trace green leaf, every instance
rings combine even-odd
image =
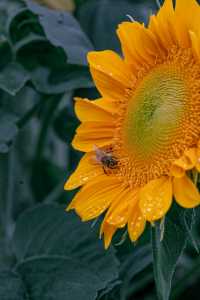
[[[154,272],[157,290],[158,298],[160,300],[168,300],[170,295],[172,279],[176,266],[181,255],[186,245],[188,238],[188,230],[192,229],[194,215],[192,210],[185,210],[175,205],[167,216],[165,222],[164,237],[161,242],[161,235],[160,224],[156,223],[152,228],[152,240],[153,258]]]
[[[23,5],[22,1],[18,0],[8,0],[10,1],[5,0],[1,0],[0,3],[0,35],[1,33],[6,34],[7,32],[7,25],[8,19],[12,16],[13,12],[20,9]]]
[[[34,34],[30,34],[29,36],[23,39],[16,44],[15,47],[17,58],[20,62],[28,71],[30,75],[32,81],[34,85],[38,91],[47,94],[57,94],[72,90],[77,88],[81,88],[92,87],[93,83],[91,77],[89,73],[88,67],[84,66],[75,65],[71,65],[67,63],[67,57],[63,50],[50,44],[45,38]]]
[[[33,70],[39,66],[45,66],[54,69],[59,69],[64,68],[67,64],[67,57],[62,48],[55,47],[49,43],[45,37],[31,33],[26,37],[21,40],[15,44],[15,50],[17,59],[23,66],[29,70]]]
[[[15,96],[25,84],[29,79],[29,75],[27,72],[20,64],[16,63],[12,62],[14,63],[9,63],[0,73],[0,88],[6,92],[13,96]]]
[[[30,34],[40,36],[44,36],[44,32],[40,24],[39,24],[37,16],[30,11],[25,7],[15,10],[15,11],[10,18],[8,24],[8,32],[11,40],[13,44],[15,44],[20,41],[27,38]]]
[[[16,122],[18,118],[13,114],[7,113],[4,111],[0,110],[0,153],[4,153],[8,152],[11,145],[18,132],[18,129],[16,125]]]
[[[25,284],[28,288],[29,294],[29,298],[33,300],[45,300],[49,299],[54,300],[60,300],[69,299],[78,300],[83,299],[92,300],[96,299],[97,292],[102,289],[103,285],[101,281],[97,274],[92,273],[87,267],[87,265],[84,265],[79,261],[64,257],[48,256],[44,257],[35,257],[24,261],[18,265],[16,269],[20,274],[24,280]]]
[[[47,38],[54,46],[63,48],[68,58],[68,61],[70,64],[87,65],[87,61],[86,56],[89,50],[93,50],[93,46],[88,39],[81,29],[80,25],[72,15],[66,12],[61,12],[49,9],[45,7],[39,5],[30,0],[25,0],[26,3],[29,9],[39,17],[39,21],[43,28]]]
[[[47,94],[58,94],[69,91],[79,88],[83,88],[92,87],[93,83],[87,67],[80,66],[76,65],[69,65],[61,71],[54,72],[49,69],[41,66],[37,68],[31,72],[32,81],[38,91]]]
[[[11,271],[1,271],[0,274],[0,299],[3,300],[28,300],[23,282],[20,277],[15,273]]]
[[[18,260],[21,261],[29,257],[41,255],[55,255],[61,257],[69,257],[74,259],[85,266],[87,270],[98,276],[101,283],[101,289],[103,289],[118,278],[118,261],[116,258],[114,250],[111,248],[107,251],[104,250],[102,241],[100,241],[98,236],[99,234],[97,228],[91,228],[91,225],[82,223],[74,213],[65,213],[64,208],[54,205],[42,205],[27,212],[19,218],[17,223],[13,241],[13,250]]]
[[[80,50],[82,54],[77,53],[77,59],[75,64],[72,65],[67,52],[63,45],[70,48],[75,43],[73,33],[76,36],[77,25],[77,21],[70,15],[66,17],[69,21],[64,28],[60,28],[59,25],[51,24],[49,17],[49,12],[53,23],[54,18],[60,18],[60,13],[49,10],[36,4],[32,5],[38,7],[45,11],[48,15],[43,19],[49,21],[48,26],[49,34],[55,30],[54,25],[59,27],[58,41],[59,39],[59,34],[62,34],[64,39],[66,32],[66,27],[73,32],[69,40],[63,40],[63,44],[52,42],[50,37],[48,41],[48,36],[41,26],[37,17],[32,12],[25,9],[18,11],[13,17],[9,24],[9,31],[11,39],[14,45],[14,49],[17,61],[20,62],[29,73],[32,83],[39,92],[47,94],[56,94],[71,90],[78,88],[83,88],[92,87],[93,83],[86,64],[79,61],[84,52],[84,58],[89,49],[85,47],[83,51],[77,41],[76,47]],[[51,13],[59,14],[53,17],[52,18]],[[72,52],[75,56],[76,50],[72,49]],[[80,36],[80,44],[82,40]]]
[[[126,241],[124,245],[119,249],[120,253],[118,253],[121,262],[120,267],[120,277],[121,281],[120,292],[120,300],[124,300],[133,297],[137,293],[139,288],[145,290],[149,282],[153,282],[152,256],[151,247],[149,243],[140,240],[138,244],[133,245],[130,241]]]
[[[1,37],[0,35],[0,68],[2,68],[6,66],[10,61],[11,63],[12,58],[13,54],[12,56],[12,51],[11,46],[9,42],[3,34]]]

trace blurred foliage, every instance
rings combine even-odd
[[[81,154],[73,150],[70,145],[78,123],[73,110],[73,96],[79,96],[93,98],[99,97],[89,73],[86,57],[88,51],[93,50],[112,49],[120,53],[120,47],[115,32],[118,23],[128,19],[127,14],[146,24],[149,14],[157,9],[155,0],[74,0],[74,15],[67,12],[70,1],[66,0],[66,7],[61,6],[65,1],[41,1],[51,8],[64,10],[52,10],[31,0],[0,0],[0,189],[1,193],[0,212],[0,300],[96,300],[156,300],[199,299],[200,262],[199,253],[200,240],[199,221],[199,209],[186,212],[175,205],[167,216],[164,224],[156,224],[152,227],[148,227],[139,242],[134,245],[127,239],[122,242],[124,235],[123,231],[117,233],[112,247],[106,252],[103,248],[103,244],[98,237],[100,219],[96,224],[92,223],[83,224],[75,214],[65,212],[65,208],[73,196],[75,192],[63,192],[63,186],[66,179],[76,166]],[[159,239],[164,232],[163,240]]]

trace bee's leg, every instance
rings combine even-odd
[[[105,167],[106,166],[102,166],[104,173],[104,174],[108,175],[108,173]]]

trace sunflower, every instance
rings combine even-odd
[[[156,15],[151,16],[147,27],[137,22],[124,22],[118,26],[117,33],[122,46],[123,58],[111,51],[89,52],[88,59],[91,73],[96,86],[102,97],[94,101],[86,99],[75,99],[75,111],[81,123],[76,132],[73,142],[73,147],[85,153],[78,166],[65,185],[66,191],[82,186],[67,209],[74,209],[84,222],[95,218],[105,212],[105,216],[100,231],[104,235],[105,247],[108,247],[116,230],[126,226],[131,240],[136,241],[143,232],[147,221],[151,223],[164,217],[170,208],[174,198],[179,205],[185,208],[192,208],[200,204],[200,195],[196,185],[197,177],[200,170],[200,31],[200,7],[195,0],[177,0],[174,8],[172,0],[166,0]]]

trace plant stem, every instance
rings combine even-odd
[[[35,104],[23,117],[19,120],[18,121],[16,124],[20,129],[24,127],[32,118],[35,113],[37,112],[44,102],[43,99],[42,100]]]
[[[49,127],[50,126],[54,116],[54,114],[59,103],[61,99],[61,96],[59,95],[55,95],[57,96],[52,96],[48,101],[48,105],[44,118],[42,122],[42,125],[38,140],[38,142],[36,148],[36,156],[35,154],[36,160],[40,160],[41,157],[43,152],[44,146],[46,142],[47,134]]]
[[[154,274],[155,282],[160,282],[161,277],[159,273],[159,269],[155,264],[155,262],[158,262],[159,260],[157,256],[158,256],[158,252],[160,241],[160,228],[157,226],[151,226],[151,242],[152,246],[153,260],[154,261],[153,266],[153,270]],[[162,299],[162,295],[161,295],[157,285],[156,284],[156,288],[158,297],[159,300]]]

